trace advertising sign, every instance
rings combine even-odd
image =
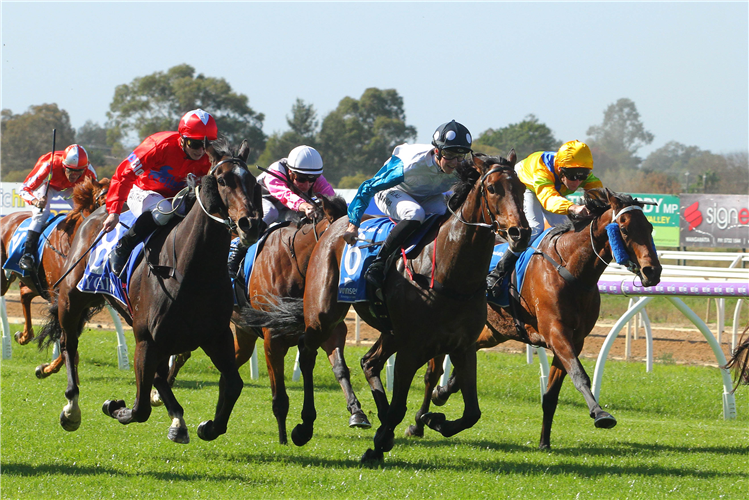
[[[679,197],[672,195],[626,193],[641,201],[656,202],[658,205],[644,205],[643,211],[649,221],[653,226],[653,237],[656,247],[664,246],[669,247],[678,247],[680,243],[680,206]],[[566,197],[578,205],[581,202],[582,194],[575,193]]]
[[[17,211],[30,211],[32,207],[23,200],[20,195],[22,183],[1,182],[0,185],[0,216],[4,216]],[[66,199],[60,195],[54,197],[50,200],[52,215],[68,212],[72,207],[72,200]]]
[[[749,195],[680,194],[681,206],[681,245],[690,247],[735,248],[749,248]]]

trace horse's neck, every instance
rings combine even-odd
[[[590,225],[578,232],[571,231],[550,242],[562,259],[562,264],[577,278],[591,285],[596,284],[612,258],[608,237],[605,227],[610,221],[610,216],[604,213],[604,216],[591,221]]]
[[[230,238],[226,226],[210,217],[200,206],[197,200],[194,205],[184,218],[169,233],[166,240],[173,239],[176,246],[177,260],[186,260],[199,266],[208,267],[212,265],[225,267],[227,262]],[[171,249],[173,245],[165,240],[165,248]]]

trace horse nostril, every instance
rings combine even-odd
[[[237,225],[241,231],[245,232],[249,232],[252,227],[252,223],[250,219],[247,217],[241,217],[237,223]]]

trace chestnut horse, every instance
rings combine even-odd
[[[104,413],[124,424],[146,421],[152,412],[149,395],[152,385],[159,391],[172,421],[168,437],[177,443],[188,443],[189,439],[183,411],[167,383],[168,361],[172,354],[203,348],[220,373],[219,396],[214,419],[199,424],[198,435],[202,440],[211,440],[226,432],[228,420],[243,384],[234,362],[233,338],[230,327],[232,308],[232,291],[226,265],[232,228],[248,246],[256,241],[260,233],[262,213],[260,188],[245,163],[250,148],[244,140],[237,154],[220,138],[207,149],[213,167],[191,191],[196,201],[181,222],[175,216],[171,223],[156,230],[145,246],[145,256],[136,264],[127,289],[128,308],[109,296],[81,292],[76,287],[84,272],[85,259],[60,283],[58,302],[50,310],[53,317],[43,333],[50,337],[61,336],[61,350],[65,358],[68,380],[65,396],[68,402],[59,418],[64,430],[74,431],[81,425],[77,368],[74,362],[78,346],[78,338],[90,311],[108,301],[132,326],[135,339],[134,367],[136,382],[136,397],[131,410],[123,400],[107,401],[102,408]],[[74,262],[86,253],[99,233],[107,214],[102,207],[85,221],[74,240],[68,262]]]
[[[392,450],[395,428],[405,415],[407,394],[416,371],[430,359],[442,353],[449,353],[455,365],[470,375],[462,380],[465,408],[462,418],[455,421],[442,420],[437,426],[445,436],[450,436],[475,424],[480,417],[476,388],[476,354],[474,345],[486,319],[486,273],[491,257],[496,231],[505,236],[515,252],[527,247],[530,232],[522,207],[523,186],[513,169],[517,155],[512,151],[509,160],[478,155],[462,163],[456,170],[459,180],[447,205],[451,213],[440,218],[439,225],[430,230],[413,251],[407,263],[400,259],[387,272],[383,290],[389,319],[374,316],[366,303],[357,303],[354,308],[365,321],[383,333],[362,360],[362,366],[373,393],[381,425],[374,438],[374,450],[368,449],[361,461],[382,460],[386,451]],[[321,238],[310,259],[303,305],[305,332],[300,342],[300,365],[304,380],[304,399],[301,423],[292,431],[292,439],[296,445],[304,445],[312,437],[315,418],[313,372],[317,350],[347,314],[351,304],[338,302],[338,280],[344,244],[342,237],[349,220],[345,217],[335,222]],[[392,402],[388,403],[379,375],[387,359],[397,351]]]
[[[271,232],[256,256],[249,284],[249,303],[244,307],[266,308],[263,297],[268,295],[302,299],[308,262],[316,243],[332,222],[345,215],[347,208],[345,200],[339,197],[331,199],[322,196],[318,199],[322,205],[314,224],[281,227]],[[302,331],[281,334],[272,328],[255,329],[243,325],[240,306],[236,306],[231,320],[235,323],[235,359],[238,368],[245,364],[253,354],[258,336],[263,340],[272,394],[272,408],[278,424],[279,444],[287,444],[286,418],[288,414],[289,402],[284,379],[284,359],[290,347],[296,346]],[[370,428],[370,424],[351,386],[349,369],[343,356],[347,333],[346,325],[342,322],[335,329],[332,335],[323,345],[336,377],[344,393],[350,414],[349,427]],[[174,381],[177,372],[189,357],[189,352],[177,357],[169,373],[170,386]]]
[[[749,325],[744,331],[735,350],[733,351],[731,359],[729,360],[724,368],[734,371],[734,387],[733,392],[737,389],[739,385],[749,385]]]
[[[19,279],[20,297],[24,318],[24,328],[22,332],[16,332],[14,338],[21,345],[25,345],[35,337],[31,321],[31,302],[36,296],[54,297],[57,293],[49,289],[65,271],[65,263],[72,239],[81,224],[95,209],[104,204],[109,185],[109,179],[103,177],[100,182],[86,176],[82,181],[74,186],[72,198],[74,207],[67,215],[51,232],[43,249],[40,263],[37,269],[38,283],[43,289],[38,291],[34,278],[30,276],[23,277],[13,272],[8,278],[4,272],[0,273],[0,295],[4,296],[10,285],[18,276]],[[22,222],[32,216],[30,212],[24,211],[10,214],[0,219],[0,268],[7,260],[10,241],[15,231]],[[55,371],[59,370],[59,365]]]
[[[653,286],[659,283],[662,268],[652,241],[652,226],[641,209],[644,204],[627,195],[618,194],[606,189],[593,189],[585,193],[583,202],[595,218],[571,223],[552,229],[538,246],[529,262],[518,298],[511,298],[511,305],[505,308],[489,303],[486,324],[476,345],[477,349],[492,347],[508,340],[515,340],[550,349],[554,356],[549,372],[547,389],[542,399],[543,419],[539,449],[549,449],[551,428],[563,380],[568,373],[576,389],[583,395],[596,428],[610,428],[616,425],[616,419],[601,408],[591,391],[591,382],[578,358],[586,338],[594,327],[599,315],[600,299],[597,283],[613,256],[606,225],[616,223],[629,259],[629,269],[641,279],[643,286]],[[407,435],[423,436],[423,425],[430,420],[429,407],[430,400],[438,406],[443,405],[451,394],[458,391],[463,370],[457,366],[446,387],[437,386],[442,370],[443,357],[431,360],[425,377],[426,389],[423,403],[416,415],[416,424],[408,428]]]

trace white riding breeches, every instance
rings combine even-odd
[[[416,200],[417,199],[395,187],[376,193],[374,198],[376,206],[384,213],[396,221],[407,220],[416,220],[422,223],[428,214],[437,214],[441,215],[445,213],[447,209],[447,199],[445,195],[441,193]]]
[[[154,191],[144,190],[135,185],[131,188],[127,201],[128,207],[136,218],[146,211],[150,212],[154,220],[158,225],[162,226],[167,224],[176,213],[182,216],[186,215],[186,207],[182,203],[174,214],[173,212],[171,200],[167,200],[160,194]]]
[[[560,225],[569,220],[568,215],[553,213],[545,210],[533,191],[526,189],[524,193],[524,211],[531,230],[531,243],[544,229],[544,218],[553,227]]]

